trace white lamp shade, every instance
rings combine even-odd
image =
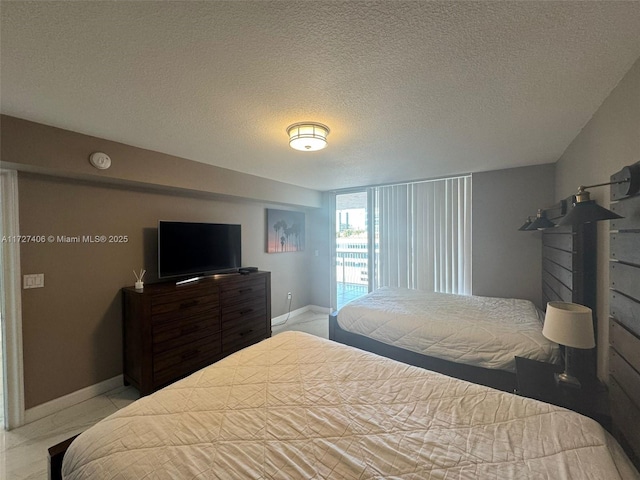
[[[325,148],[327,144],[326,138],[329,132],[329,128],[322,124],[311,122],[302,122],[291,125],[286,129],[289,136],[289,142],[291,147],[297,150],[306,151],[316,151]]]
[[[545,320],[542,332],[544,336],[550,340],[559,344],[574,348],[589,349],[595,347],[594,333],[592,315],[592,310],[585,306],[577,304],[564,302],[549,302],[547,305]]]

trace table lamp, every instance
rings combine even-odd
[[[544,324],[542,332],[545,337],[552,341],[570,348],[589,349],[595,347],[592,310],[586,306],[565,302],[549,302],[547,306]],[[572,373],[567,351],[565,351],[565,369],[563,373],[555,374],[556,383],[576,388],[581,388],[579,380]]]

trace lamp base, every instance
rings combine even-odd
[[[561,373],[554,373],[555,380],[557,385],[565,386],[567,387],[580,389],[581,385],[580,381],[575,377],[565,372]]]

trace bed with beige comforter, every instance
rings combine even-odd
[[[83,433],[72,444],[65,457],[62,474],[68,480],[123,479],[335,479],[516,478],[630,479],[639,477],[615,440],[593,420],[562,408],[441,375],[303,333],[285,332],[234,354],[120,410]]]

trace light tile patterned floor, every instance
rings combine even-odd
[[[273,335],[275,335],[284,331],[300,331],[305,332],[324,338],[328,338],[328,314],[309,311],[294,317],[292,317],[284,324],[271,327]]]
[[[24,426],[10,431],[0,431],[0,479],[15,480],[45,480],[47,476],[47,449],[52,446],[86,429],[102,419],[139,398],[138,392],[132,387],[123,387],[100,396],[96,397]]]

